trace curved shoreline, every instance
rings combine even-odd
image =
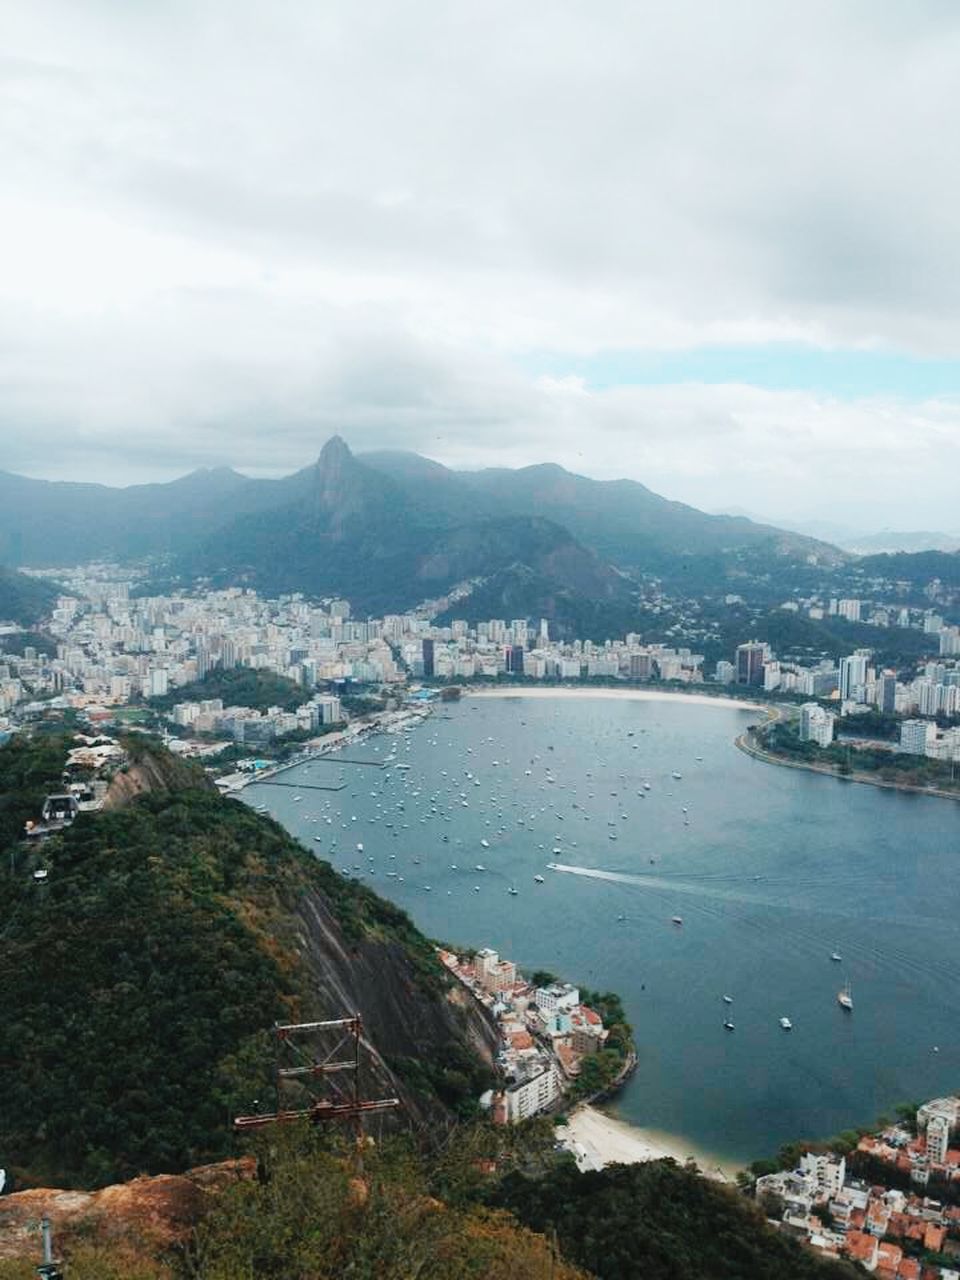
[[[745,754],[763,763],[815,773],[845,782],[853,782],[906,793],[956,801],[960,799],[960,791],[950,791],[935,787],[884,779],[862,771],[852,771],[848,774],[840,774],[833,765],[791,759],[765,749],[752,740],[749,728],[734,740],[734,745]]]
[[[694,1160],[703,1176],[722,1182],[733,1182],[739,1167],[735,1162],[721,1159],[689,1142],[681,1136],[638,1126],[590,1103],[579,1103],[569,1114],[565,1124],[556,1126],[557,1139],[572,1152],[581,1171],[617,1163],[630,1164],[672,1159],[682,1166],[689,1160]]]

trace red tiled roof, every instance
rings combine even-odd
[[[873,1260],[877,1244],[875,1237],[859,1231],[851,1231],[846,1234],[845,1245],[846,1251],[850,1257],[860,1261],[868,1262]]]
[[[940,1252],[946,1235],[946,1229],[930,1223],[926,1227],[923,1239],[924,1248],[934,1252]]]

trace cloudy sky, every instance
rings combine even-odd
[[[633,476],[665,494],[711,509],[744,509],[780,518],[831,518],[862,527],[960,529],[960,7],[952,0],[550,2],[179,0],[148,4],[117,0],[0,0],[0,467],[38,476],[128,483],[226,462],[250,473],[276,474],[307,464],[335,429],[355,448],[413,448],[457,467],[555,460],[596,477]]]

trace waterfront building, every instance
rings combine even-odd
[[[535,995],[535,1003],[538,1009],[549,1015],[575,1008],[580,1002],[579,989],[568,983],[553,983],[546,987],[537,988]]]
[[[505,656],[506,658],[506,670],[508,674],[518,675],[522,676],[524,673],[524,648],[522,644],[517,643],[507,647]]]
[[[828,1153],[805,1152],[801,1157],[798,1171],[814,1183],[821,1198],[828,1199],[838,1195],[843,1188],[846,1175],[846,1162],[844,1157]]]
[[[738,646],[736,650],[736,661],[737,683],[741,685],[762,686],[763,682],[763,669],[768,653],[768,646],[762,643],[754,642],[748,642]]]
[[[723,684],[732,684],[736,676],[736,667],[731,663],[725,660],[719,660],[716,665],[715,676],[716,682]]]
[[[926,1130],[926,1154],[929,1162],[942,1165],[946,1163],[951,1127],[949,1119],[945,1115],[937,1114],[929,1120]]]
[[[817,703],[811,702],[804,704],[801,708],[799,726],[799,736],[801,741],[810,741],[821,747],[828,747],[832,742],[834,737],[835,723],[835,716]]]
[[[932,726],[926,721],[917,719],[903,721],[900,731],[899,749],[902,753],[918,755],[926,755],[929,731]]]
[[[544,1067],[535,1074],[526,1079],[512,1084],[505,1090],[507,1119],[509,1123],[518,1123],[544,1110],[554,1102],[560,1093],[560,1084],[556,1068],[551,1064]]]
[[[421,643],[423,674],[425,678],[433,678],[435,675],[435,641],[430,638],[424,638]]]

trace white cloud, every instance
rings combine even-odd
[[[915,511],[947,521],[954,505],[944,480],[960,451],[955,405],[840,400],[732,386],[592,391],[559,374],[555,387],[516,372],[530,351],[565,354],[791,340],[831,347],[881,347],[960,358],[954,282],[960,270],[960,143],[949,125],[960,105],[960,14],[950,3],[874,0],[796,5],[774,0],[583,5],[567,1],[295,5],[229,0],[163,6],[0,1],[5,55],[0,61],[0,224],[0,465],[31,472],[133,480],[216,460],[275,471],[307,462],[330,430],[341,428],[359,445],[413,446],[456,462],[558,458],[600,475],[625,474],[707,506],[861,502],[889,523],[890,503],[916,492]]]

